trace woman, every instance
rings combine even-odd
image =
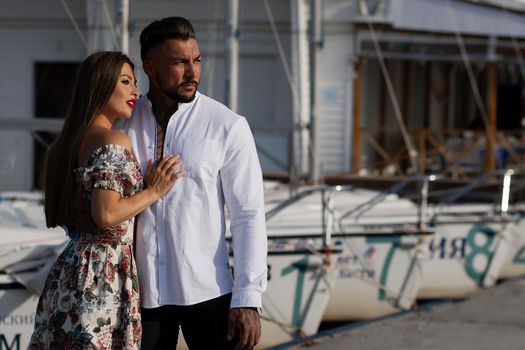
[[[155,167],[149,162],[144,185],[140,169],[131,152],[131,145],[127,135],[112,130],[113,123],[119,118],[130,118],[138,93],[132,63],[127,56],[117,52],[100,52],[91,55],[81,64],[63,129],[48,151],[45,174],[45,211],[47,226],[54,227],[59,225],[76,228],[79,237],[69,243],[52,268],[37,307],[34,331],[29,349],[140,349],[141,328],[138,281],[132,248],[133,234],[133,217],[166,193],[183,174],[179,157],[169,156],[162,159]]]

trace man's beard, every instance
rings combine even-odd
[[[179,103],[188,103],[192,102],[195,98],[198,87],[198,82],[194,81],[191,82],[196,84],[196,88],[194,93],[190,96],[184,96],[176,92],[171,93],[167,94],[171,99]]]
[[[179,103],[188,103],[193,101],[196,95],[196,92],[190,96],[183,96],[177,93],[173,93],[168,95],[171,99]]]

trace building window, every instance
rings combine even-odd
[[[34,109],[36,118],[56,118],[63,119],[66,111],[67,105],[73,86],[76,73],[79,63],[77,62],[37,62],[34,64],[35,80],[35,107]],[[57,134],[49,132],[40,131],[35,134],[34,141],[34,161],[33,188],[42,189],[42,179],[44,155],[48,145],[53,142]]]

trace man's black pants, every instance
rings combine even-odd
[[[142,326],[143,330],[141,350],[170,350],[176,348],[180,326],[189,349],[194,350],[232,350],[237,340],[235,337],[231,342],[227,342],[227,321],[230,308],[231,293],[218,298],[188,306],[167,305],[151,309],[142,308]]]

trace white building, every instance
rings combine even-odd
[[[290,172],[303,177],[351,172],[377,164],[403,166],[395,157],[407,144],[399,134],[399,117],[390,97],[395,97],[408,134],[411,129],[468,127],[477,118],[476,102],[469,90],[464,60],[458,47],[458,36],[464,40],[473,69],[481,78],[491,62],[499,62],[500,80],[515,80],[513,87],[524,83],[518,69],[523,66],[525,27],[525,4],[517,0],[465,1],[461,0],[357,0],[243,0],[239,2],[238,41],[232,39],[233,47],[238,43],[238,112],[247,117],[254,132],[263,168],[267,174]],[[12,1],[0,0],[0,122],[0,190],[28,190],[36,187],[42,149],[36,139],[49,139],[49,135],[12,129],[15,123],[42,125],[46,118],[59,117],[77,64],[91,51],[104,49],[121,50],[120,24],[124,0],[28,0]],[[129,54],[141,73],[138,38],[141,31],[152,20],[170,16],[182,16],[191,20],[196,30],[204,62],[201,92],[223,102],[228,101],[230,78],[228,47],[228,18],[232,18],[228,5],[236,5],[234,0],[129,0]],[[392,82],[393,95],[384,86],[385,76],[379,65],[379,56],[383,56]],[[143,93],[147,92],[147,81],[143,74],[139,74],[139,84]],[[408,139],[421,156],[415,132]],[[378,155],[378,148],[391,155]],[[518,98],[518,109],[523,109],[523,102]]]

